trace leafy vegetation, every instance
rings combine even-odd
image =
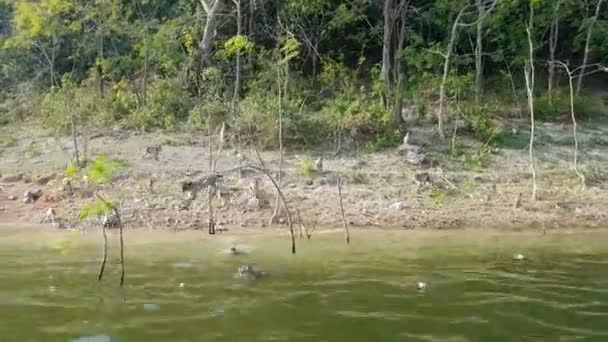
[[[551,60],[568,62],[573,68],[587,62],[589,74],[599,71],[596,59],[608,52],[605,34],[608,29],[608,6],[600,6],[598,18],[593,15],[599,0],[584,1],[524,0],[484,1],[409,0],[357,1],[321,0],[207,0],[221,3],[222,14],[212,13],[197,0],[155,1],[0,0],[0,126],[28,118],[62,132],[108,126],[139,130],[214,129],[226,121],[245,140],[269,149],[278,147],[277,122],[280,112],[285,144],[307,146],[350,141],[370,152],[397,146],[404,133],[404,112],[411,118],[451,122],[465,120],[465,132],[487,146],[499,145],[504,136],[494,119],[526,116],[522,104],[524,83],[523,72],[528,56],[526,29],[533,8],[534,24],[531,34],[537,60],[550,61],[537,67],[540,80],[535,88],[537,117],[544,121],[558,119],[569,112],[569,91],[563,88],[563,75],[551,67]],[[580,117],[590,115],[592,102],[576,89],[575,110]],[[490,146],[463,162],[482,166]],[[550,44],[552,25],[559,22],[556,44]]]

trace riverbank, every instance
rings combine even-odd
[[[345,217],[350,226],[407,229],[444,229],[470,227],[512,229],[555,229],[575,227],[602,227],[608,214],[608,194],[601,173],[608,164],[607,140],[608,124],[584,123],[580,129],[580,169],[596,178],[582,191],[580,179],[571,168],[572,152],[571,126],[567,123],[546,123],[540,125],[536,145],[539,198],[532,202],[525,120],[502,128],[510,142],[486,155],[480,155],[481,144],[467,137],[457,137],[461,157],[452,157],[448,141],[440,142],[433,134],[431,125],[420,124],[409,129],[411,143],[421,147],[426,155],[425,163],[413,166],[397,148],[373,153],[357,153],[356,146],[346,146],[341,154],[326,150],[287,151],[284,159],[283,190],[298,230],[300,218],[305,227],[340,227],[342,223],[336,180],[340,174],[344,180],[342,191]],[[22,225],[54,223],[57,228],[85,228],[95,226],[92,222],[80,222],[78,218],[82,206],[93,200],[95,190],[120,202],[124,224],[129,228],[180,230],[207,229],[207,198],[202,193],[193,201],[189,202],[180,185],[190,173],[202,177],[207,172],[208,138],[192,133],[155,133],[145,134],[113,130],[95,132],[86,147],[90,156],[105,154],[125,165],[109,185],[96,189],[90,185],[72,193],[65,192],[64,172],[72,153],[71,139],[24,127],[4,127],[0,167],[0,221]],[[220,186],[221,196],[215,200],[215,213],[219,228],[238,231],[251,227],[269,228],[275,202],[272,184],[261,173],[226,171]],[[240,165],[259,164],[256,154],[249,150],[238,151],[227,146],[223,149],[217,171],[236,169]],[[266,150],[260,156],[266,167],[273,170],[278,167],[278,153]],[[159,160],[144,158],[145,147],[161,145]],[[41,189],[41,197],[32,203],[23,203],[24,192]],[[311,167],[311,162],[323,156],[323,169]],[[252,202],[252,190],[257,182],[256,200]],[[286,215],[282,215],[281,223],[274,227],[286,226]],[[48,219],[49,208],[54,212],[54,220]]]

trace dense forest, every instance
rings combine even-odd
[[[290,145],[311,146],[343,140],[362,142],[370,149],[380,149],[401,143],[402,130],[410,120],[427,119],[436,123],[439,138],[450,134],[448,125],[456,119],[465,121],[470,132],[486,141],[498,137],[493,118],[528,118],[532,112],[543,121],[570,112],[570,89],[577,114],[584,115],[589,104],[584,81],[590,74],[605,71],[601,63],[608,50],[608,5],[601,0],[196,0],[0,0],[0,118],[3,124],[29,119],[66,132],[75,127],[84,130],[102,126],[151,131],[157,129],[215,130],[224,122],[238,132],[243,141],[255,141],[262,147],[277,147],[277,122],[281,122],[285,142]]]

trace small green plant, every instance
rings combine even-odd
[[[470,154],[463,154],[461,157],[461,161],[464,168],[471,169],[479,169],[487,167],[490,160],[491,155],[496,151],[496,149],[487,145],[483,145],[477,152]]]
[[[432,207],[436,208],[441,206],[445,201],[447,197],[447,191],[437,188],[433,188],[429,196],[431,200],[431,203]]]
[[[83,206],[80,211],[79,217],[81,221],[93,216],[97,217],[101,217],[112,212],[117,204],[113,202],[99,199],[91,203],[88,203]]]
[[[92,182],[100,184],[106,183],[110,181],[118,172],[124,165],[124,164],[118,161],[109,159],[106,155],[101,155],[94,159],[89,165],[87,169],[87,173],[88,179]]]
[[[67,166],[65,170],[64,169],[64,174],[70,179],[75,179],[78,174],[80,170],[76,163],[74,162],[70,162]]]
[[[299,162],[297,170],[299,175],[303,177],[310,178],[311,178],[315,175],[316,171],[316,169],[312,160],[307,156],[306,156]]]

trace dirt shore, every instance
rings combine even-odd
[[[601,181],[582,190],[580,178],[572,170],[571,127],[567,124],[541,124],[537,139],[538,201],[531,201],[531,183],[526,144],[525,121],[518,126],[503,127],[515,144],[499,149],[489,157],[484,167],[474,167],[449,154],[449,142],[440,142],[434,137],[430,125],[410,128],[411,143],[421,146],[426,156],[426,162],[419,166],[410,165],[397,149],[374,153],[356,153],[356,146],[346,146],[347,152],[338,153],[316,150],[287,152],[284,160],[283,189],[298,230],[300,218],[306,227],[334,228],[342,225],[336,183],[339,174],[344,178],[343,197],[346,220],[352,226],[408,229],[431,228],[437,229],[462,228],[548,229],[607,226],[608,192]],[[71,139],[64,137],[58,138],[32,129],[9,127],[2,131],[3,145],[0,149],[0,222],[17,224],[50,223],[45,216],[51,207],[55,212],[55,227],[81,229],[96,225],[91,222],[80,222],[78,218],[82,206],[93,200],[95,190],[120,202],[125,227],[173,230],[206,229],[208,210],[206,195],[202,193],[189,204],[180,184],[190,172],[201,177],[207,172],[208,147],[207,138],[191,133],[165,133],[143,134],[119,131],[97,132],[88,143],[88,154],[92,156],[103,154],[121,161],[126,165],[110,184],[100,187],[79,185],[72,195],[64,190],[64,171],[72,153]],[[224,177],[219,188],[222,196],[215,199],[218,227],[232,230],[269,227],[275,201],[272,184],[259,172],[240,173],[231,170],[241,165],[258,164],[256,154],[249,150],[240,151],[225,147],[217,167]],[[606,136],[608,125],[585,123],[579,136],[581,169],[607,170],[608,156]],[[458,136],[459,147],[465,155],[474,155],[481,145],[471,139]],[[260,154],[266,167],[275,170],[278,164],[278,153],[270,151]],[[163,145],[158,160],[143,158],[146,146]],[[323,155],[323,170],[306,170],[303,160],[315,160]],[[43,191],[41,197],[32,203],[23,203],[24,193],[36,189]],[[251,188],[255,180],[259,188],[252,202]]]

